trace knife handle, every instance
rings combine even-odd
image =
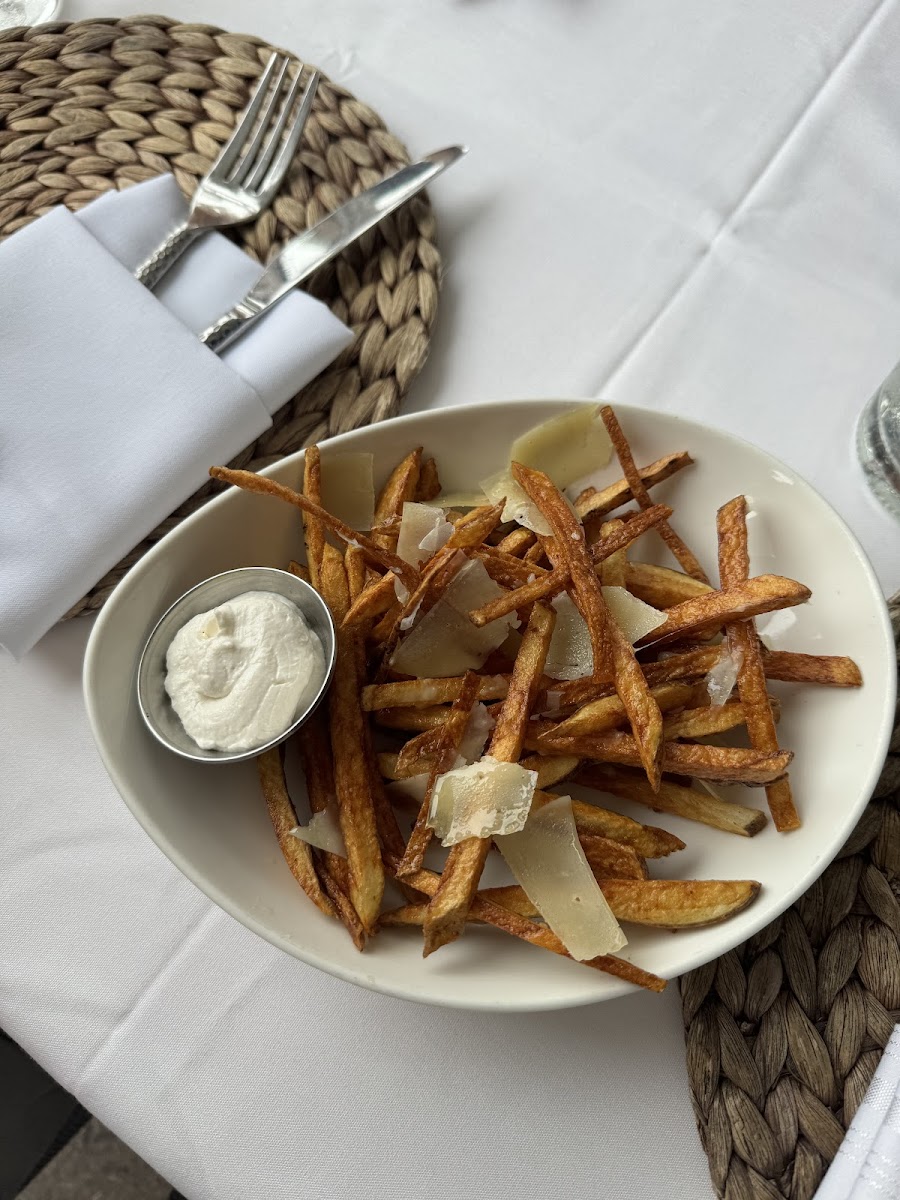
[[[155,287],[176,261],[204,230],[192,227],[185,221],[179,224],[156,249],[152,255],[135,270],[134,277],[151,290]]]
[[[200,335],[200,341],[215,353],[219,353],[234,340],[248,329],[261,314],[259,308],[240,302],[222,316],[210,327]]]

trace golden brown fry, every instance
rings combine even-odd
[[[439,705],[425,707],[410,707],[390,708],[378,710],[374,715],[377,724],[385,728],[413,731],[431,730],[441,728],[449,716],[450,708]]]
[[[785,750],[771,754],[749,749],[667,741],[662,744],[661,768],[665,772],[715,782],[765,785],[780,777],[787,769],[793,756],[792,752]],[[575,754],[603,763],[630,766],[643,766],[641,756],[634,738],[622,732],[613,731],[598,735],[586,735],[542,741],[543,753],[561,752],[568,755]]]
[[[567,587],[570,580],[569,568],[563,564],[549,572],[536,572],[533,566],[525,564],[520,570],[526,580],[516,585],[514,590],[469,614],[474,624],[482,626],[499,617],[527,606],[536,601],[555,596]],[[591,558],[601,574],[604,561],[620,552],[671,512],[666,506],[658,505],[637,514],[626,522],[615,522],[617,527],[590,548]],[[505,562],[505,579],[516,573],[517,568],[511,568]],[[529,583],[528,575],[536,576]]]
[[[318,588],[319,572],[325,538],[325,527],[320,517],[313,512],[304,509],[301,514],[310,580],[313,586]],[[320,453],[317,445],[310,445],[304,452],[304,474],[303,491],[308,500],[320,507],[322,502]]]
[[[785,682],[808,683],[845,688],[862,686],[863,680],[858,666],[851,658],[840,656],[821,656],[782,651],[770,651],[763,648],[763,666],[766,678]]]
[[[617,695],[611,695],[588,703],[548,731],[552,737],[574,736],[589,733],[600,733],[620,727],[626,722],[627,716],[624,705]],[[695,686],[682,683],[666,683],[650,689],[660,711],[664,712],[689,704],[694,697]]]
[[[471,908],[472,917],[499,928],[513,936],[566,958],[571,957],[559,939],[546,927],[520,917],[475,894]],[[666,985],[665,981],[625,960],[614,956],[600,956],[581,964],[601,971],[656,992],[662,991]],[[408,881],[414,887],[433,898],[440,885],[440,876],[424,869],[410,877]]]
[[[422,461],[414,499],[417,503],[429,503],[435,499],[442,490],[436,462],[434,458],[429,458]]]
[[[463,552],[448,543],[431,558],[422,570],[418,584],[401,603],[398,610],[391,608],[381,625],[386,624],[388,615],[396,613],[387,635],[377,637],[382,653],[382,663],[375,682],[381,683],[385,681],[393,652],[399,639],[402,622],[409,618],[421,619],[438,601],[450,585],[466,560]],[[382,631],[379,625],[374,632],[377,636]]]
[[[365,534],[355,530],[300,493],[267,477],[252,472],[221,467],[213,467],[208,471],[211,477],[253,493],[272,496],[291,504],[319,518],[325,526],[348,543],[355,542],[363,548],[368,559],[385,569],[394,571],[408,588],[417,587],[418,573],[393,552],[383,548]]]
[[[776,754],[779,748],[774,716],[768,695],[764,668],[754,620],[731,621],[726,627],[726,637],[731,654],[739,661],[737,684],[750,741],[755,750]],[[749,577],[749,558],[746,519],[746,498],[740,495],[721,508],[717,515],[720,581],[724,588],[739,586]],[[781,832],[800,828],[800,819],[794,804],[789,780],[786,774],[766,787],[767,799],[775,827]]]
[[[603,518],[609,513],[636,498],[627,479],[623,478],[603,489],[587,488],[577,498],[574,506],[578,514],[583,520]],[[639,472],[644,488],[649,488],[669,478],[683,468],[692,464],[693,460],[687,452],[682,451],[667,455],[643,468]]]
[[[700,928],[719,923],[744,910],[759,895],[759,882],[748,880],[638,880],[609,878],[598,881],[613,913],[619,921],[664,929]],[[516,884],[479,890],[478,896],[526,918],[540,915],[521,887]],[[421,926],[426,905],[406,905],[382,915],[381,924],[386,927]]]
[[[575,770],[581,760],[576,756],[543,756],[539,754],[534,754],[522,760],[521,764],[525,769],[535,771],[538,775],[536,786],[539,790],[551,787],[560,782]]]
[[[520,757],[531,710],[543,672],[556,618],[555,610],[547,606],[535,605],[515,661],[507,695],[502,704],[487,752],[498,761],[515,763]],[[439,886],[431,901],[423,930],[426,956],[459,936],[464,928],[471,900],[476,890],[491,844],[490,838],[470,838],[452,847]]]
[[[421,471],[422,448],[418,447],[405,457],[393,470],[376,501],[371,538],[376,545],[392,551],[396,548],[400,519],[404,502],[413,501],[418,488]]]
[[[630,447],[611,406],[605,405],[599,410],[634,498],[642,508],[649,508],[652,502],[646,487],[634,462]],[[657,527],[661,536],[679,563],[688,574],[704,582],[708,582],[708,578],[696,557],[670,525],[666,522],[662,522]]]
[[[351,605],[360,597],[366,586],[366,579],[367,567],[364,554],[361,547],[355,546],[347,546],[344,553],[345,567],[347,573],[349,593]]]
[[[368,582],[362,590],[354,597],[343,624],[348,627],[362,627],[386,613],[396,604],[397,599],[393,573],[389,572],[384,575]]]
[[[579,838],[587,860],[593,872],[598,879],[612,878],[647,879],[649,874],[645,860],[631,847],[605,837],[592,834],[579,833]]]
[[[600,562],[599,573],[601,584],[605,586],[626,587],[627,556],[625,549],[621,548],[606,557]],[[606,539],[619,532],[625,528],[625,523],[620,519],[616,519],[604,523],[601,527],[601,539]]]
[[[365,711],[413,706],[420,707],[451,703],[457,699],[465,682],[465,676],[457,677],[421,678],[378,685],[368,685],[362,689],[362,704]],[[508,692],[510,675],[478,675],[477,700],[500,700],[505,698]]]
[[[359,702],[357,642],[354,633],[341,627],[342,620],[349,608],[349,593],[342,556],[327,542],[323,549],[320,580],[322,594],[335,619],[337,652],[334,676],[328,695],[329,723],[339,820],[347,852],[350,897],[365,929],[371,932],[375,928],[384,886],[384,874],[376,825],[372,787],[367,755],[368,735],[365,718]]]
[[[572,800],[572,810],[579,836],[596,836],[629,846],[644,858],[659,858],[684,848],[685,843],[667,831],[651,826],[647,826],[615,812],[582,801]],[[536,791],[532,806],[532,811],[558,798],[557,795],[542,790]],[[527,767],[527,760],[522,764]]]
[[[294,560],[290,560],[288,569],[291,573],[305,582],[311,584],[311,575],[309,569],[304,565]]]
[[[551,575],[549,571],[502,551],[498,548],[485,544],[473,551],[473,556],[481,560],[492,579],[504,587],[518,588],[537,578],[541,578]]]
[[[745,582],[724,590],[708,592],[670,608],[665,623],[655,629],[643,639],[641,644],[660,644],[706,628],[716,628],[733,620],[743,620],[765,613],[795,606],[808,600],[812,594],[809,589],[796,581],[776,575],[766,574],[749,579]]]
[[[468,549],[480,546],[501,522],[503,504],[485,505],[472,510],[460,518],[446,544],[449,549]]]
[[[433,755],[436,751],[441,735],[440,727],[436,727],[424,731],[405,743],[396,757],[396,778],[407,778],[414,775],[428,772],[431,768]]]
[[[289,831],[298,825],[296,814],[288,794],[281,755],[280,747],[274,747],[257,756],[256,760],[261,789],[280,849],[291,872],[306,894],[321,911],[329,916],[336,916],[334,907],[323,890],[315,869],[310,845],[291,835]]]
[[[626,563],[626,585],[630,591],[640,599],[658,609],[667,609],[686,600],[713,590],[710,585],[679,571],[647,563],[630,561]]]
[[[441,740],[430,769],[426,792],[403,856],[396,869],[397,876],[402,878],[420,869],[433,832],[426,824],[436,783],[440,775],[450,770],[459,752],[459,748],[474,706],[477,701],[478,677],[474,672],[467,672],[460,691],[444,721]]]
[[[522,555],[535,544],[536,536],[532,531],[518,526],[505,536],[497,545],[498,551],[517,557]]]
[[[327,858],[340,862],[345,861],[334,855],[328,856],[320,851],[313,851],[318,861],[318,872],[321,878],[323,887],[334,907],[337,915],[347,930],[357,950],[361,951],[365,948],[366,932],[341,881],[329,865]]]
[[[767,820],[765,812],[713,797],[710,793],[663,779],[658,792],[654,793],[640,773],[597,764],[579,767],[573,776],[573,781],[609,794],[644,805],[656,812],[662,812],[692,820],[726,832],[748,837],[755,836],[765,825]]]

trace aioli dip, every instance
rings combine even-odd
[[[165,688],[188,736],[201,748],[235,753],[256,748],[282,735],[312,701],[325,676],[325,656],[319,640],[295,604],[275,592],[249,591],[188,621],[174,637],[167,650]]]

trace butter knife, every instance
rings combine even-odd
[[[239,337],[293,288],[342,251],[364,233],[418,192],[467,152],[465,147],[453,146],[428,155],[418,162],[405,167],[351,199],[312,227],[290,240],[268,266],[248,293],[231,309],[200,335],[200,340],[217,353]]]

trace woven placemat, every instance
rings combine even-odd
[[[900,709],[889,755],[873,798],[835,862],[792,908],[739,948],[682,978],[681,988],[689,1079],[696,1118],[716,1192],[729,1200],[811,1200],[862,1099],[895,1023],[900,1019]],[[895,635],[900,640],[900,595],[890,605]]]
[[[171,170],[186,196],[192,192],[230,134],[272,48],[257,38],[155,15],[0,30],[0,237],[7,236],[60,203],[75,210],[101,194]],[[426,198],[418,196],[312,278],[306,289],[327,303],[356,333],[353,343],[329,368],[276,414],[274,426],[235,462],[258,469],[312,441],[392,416],[424,362],[436,313],[440,258],[434,242],[434,217]],[[323,76],[297,159],[272,207],[256,221],[233,232],[234,239],[255,258],[266,263],[284,241],[409,160],[406,149],[371,108]],[[70,611],[69,616],[99,608],[126,570],[161,536],[213,493],[209,484],[174,513]]]

